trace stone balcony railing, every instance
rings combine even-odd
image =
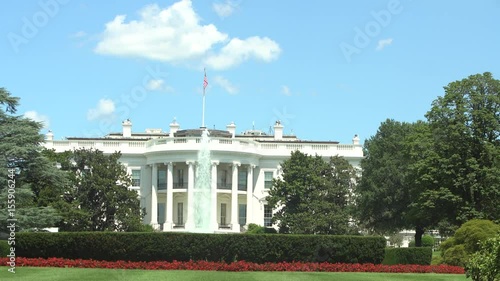
[[[212,138],[211,137],[209,146],[211,151],[221,151],[268,156],[289,156],[291,151],[298,150],[312,155],[316,154],[326,156],[362,157],[363,155],[361,145],[328,143],[300,142],[295,143],[278,141],[274,142],[260,142],[244,139]],[[84,148],[92,148],[101,150],[107,153],[111,153],[115,151],[120,151],[124,154],[138,154],[168,151],[199,151],[201,143],[201,138],[197,137],[188,137],[184,138],[159,138],[148,140],[119,140],[113,139],[91,140],[72,140],[50,141],[45,141],[45,147],[49,149],[54,149],[58,152],[69,150]]]
[[[84,148],[89,149],[91,148],[100,150],[106,153],[112,153],[116,151],[120,151],[123,153],[130,153],[134,154],[145,153],[146,141],[128,141],[108,140],[104,139],[102,140],[66,140],[46,141],[44,146],[48,149],[53,149],[57,152],[61,152],[69,150],[80,149]]]

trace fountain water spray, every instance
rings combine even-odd
[[[194,209],[194,229],[191,231],[198,232],[208,233],[214,231],[214,229],[210,229],[211,207],[211,156],[209,146],[210,140],[208,130],[204,129],[202,132],[201,144],[198,154],[198,164],[196,170],[196,178],[195,182],[193,207]]]
[[[194,229],[186,229],[189,231],[207,233],[214,232],[214,226],[210,225],[212,213],[211,202],[216,198],[212,198],[211,189],[211,158],[209,144],[210,142],[209,133],[205,126],[204,116],[205,114],[205,90],[208,85],[208,81],[205,70],[203,85],[202,126],[200,129],[202,130],[200,148],[198,155],[195,183],[193,193],[193,198],[188,200],[193,200],[192,209],[187,211],[194,215],[190,216],[194,221]]]

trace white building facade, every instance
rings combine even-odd
[[[272,185],[272,179],[279,176],[281,163],[289,157],[291,152],[297,150],[312,155],[318,154],[326,158],[337,155],[345,158],[355,167],[359,167],[363,152],[357,136],[353,137],[352,144],[342,144],[330,141],[303,141],[294,136],[283,135],[283,127],[278,120],[275,125],[273,135],[266,135],[260,131],[250,130],[236,135],[236,126],[232,123],[226,126],[226,130],[210,130],[211,181],[210,186],[211,198],[210,205],[210,232],[242,232],[248,224],[253,223],[264,226],[271,226],[272,209],[267,205],[266,198],[269,189]],[[147,209],[144,222],[162,231],[188,231],[193,228],[193,207],[193,197],[196,175],[196,168],[201,142],[202,129],[182,130],[175,120],[171,123],[169,132],[164,132],[160,129],[149,129],[144,133],[132,133],[132,123],[126,119],[122,124],[122,132],[110,134],[101,138],[70,138],[55,141],[51,132],[46,135],[45,147],[59,152],[83,148],[94,148],[110,154],[119,150],[122,155],[120,160],[131,174],[133,185],[129,188],[137,191],[141,202],[141,207]]]

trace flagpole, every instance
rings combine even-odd
[[[204,118],[205,112],[205,89],[204,87],[203,91],[202,112],[202,128],[205,128]]]
[[[205,123],[204,119],[205,111],[205,92],[206,84],[205,86],[206,76],[206,70],[204,69],[205,76],[204,79],[203,93],[202,108],[202,128],[205,128]]]

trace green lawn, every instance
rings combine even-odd
[[[16,273],[14,274],[7,271],[8,267],[1,266],[0,269],[0,280],[27,280],[48,281],[59,280],[63,281],[70,280],[90,280],[95,281],[106,280],[116,280],[120,281],[133,280],[164,280],[181,281],[185,280],[220,281],[247,280],[280,281],[324,280],[367,281],[398,280],[416,281],[419,280],[428,281],[435,280],[442,281],[467,280],[464,275],[440,274],[400,274],[378,273],[331,273],[315,272],[311,273],[303,272],[228,272],[206,271],[171,271],[149,270],[123,270],[101,269],[61,268],[49,268],[27,267],[16,268]]]

